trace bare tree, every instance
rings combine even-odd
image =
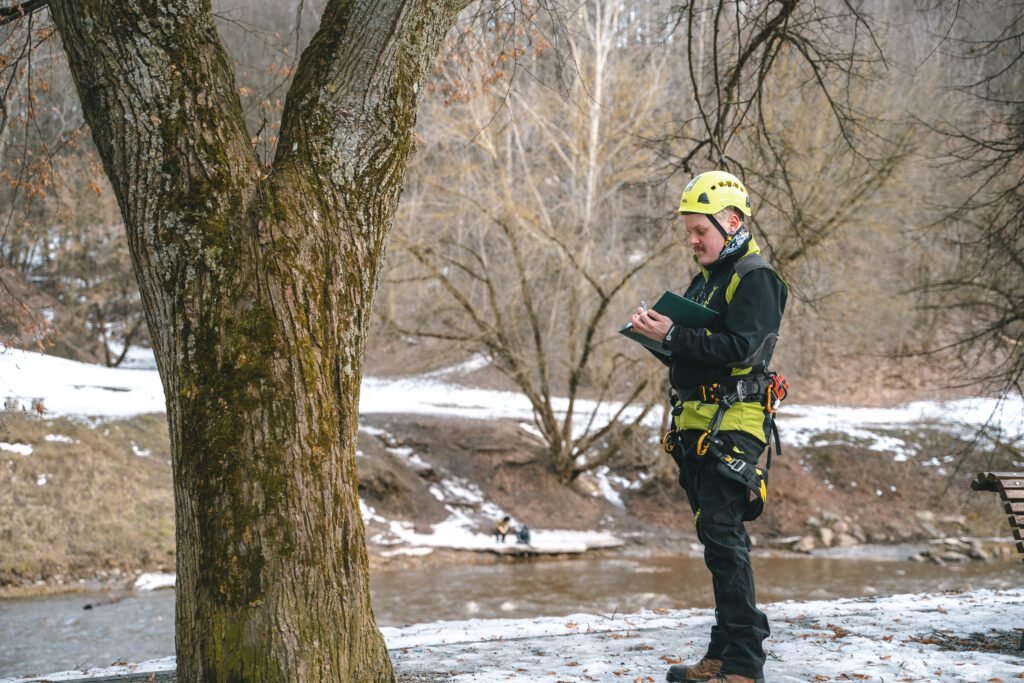
[[[51,184],[54,151],[62,147],[70,131],[62,123],[66,111],[50,89],[55,70],[54,54],[60,50],[49,38],[53,32],[53,25],[34,14],[45,7],[45,2],[34,1],[0,8],[0,208],[0,290],[0,317],[4,322],[4,343],[42,348],[56,338],[53,315],[57,302],[50,293],[33,292],[31,267],[46,261],[44,231],[33,219],[39,215],[39,202]]]
[[[964,357],[968,380],[979,381],[1000,392],[1024,392],[1024,95],[1024,1],[994,5],[972,2],[938,3],[952,19],[945,44],[956,91],[966,98],[967,107],[955,110],[956,117],[944,116],[933,127],[947,137],[943,168],[955,180],[952,197],[964,197],[956,206],[944,205],[949,209],[933,234],[952,247],[958,258],[952,269],[940,273],[926,288],[938,297],[931,305],[956,314],[964,331],[954,344]]]
[[[519,17],[485,17],[465,30],[432,86],[437,97],[428,107],[423,135],[428,140],[409,195],[403,204],[400,249],[391,280],[406,283],[400,298],[429,302],[427,311],[410,305],[390,322],[401,332],[451,342],[470,352],[483,351],[529,400],[551,469],[566,482],[609,461],[652,409],[653,367],[615,331],[640,300],[638,276],[660,258],[667,242],[662,202],[653,202],[643,171],[650,158],[636,143],[656,129],[668,105],[658,84],[666,83],[670,63],[650,49],[632,45],[623,4],[613,2],[587,2],[565,17],[541,13]],[[560,75],[564,54],[579,71]],[[534,77],[511,78],[515,70],[529,71]],[[634,77],[643,68],[646,80],[641,88]],[[542,74],[560,74],[557,80],[539,80]],[[557,41],[563,56],[551,53]]]
[[[69,343],[71,330],[82,329],[87,331],[87,344],[97,347],[95,355],[108,367],[117,367],[124,361],[132,345],[148,345],[148,333],[140,295],[133,272],[129,253],[124,242],[124,226],[116,219],[109,222],[76,224],[75,229],[52,240],[51,246],[60,250],[59,257],[49,262],[48,285],[43,291],[51,291],[62,300],[62,315],[72,320],[61,320],[61,343]]]
[[[367,556],[358,505],[355,451],[359,386],[369,312],[413,140],[420,86],[440,41],[465,2],[327,3],[320,28],[298,65],[283,114],[279,145],[270,169],[262,167],[245,124],[233,70],[216,31],[209,1],[195,0],[155,3],[50,0],[49,9],[68,59],[85,117],[120,207],[167,400],[174,473],[178,567],[176,643],[180,680],[303,680],[382,681],[395,679],[370,607]]]
[[[761,211],[775,222],[772,234],[762,233],[776,266],[784,270],[837,232],[848,220],[851,209],[880,189],[909,152],[903,131],[892,131],[879,110],[868,106],[879,93],[865,87],[871,78],[884,74],[886,63],[875,27],[876,21],[856,4],[839,0],[787,0],[765,3],[693,1],[685,4],[678,12],[673,46],[683,60],[685,79],[692,97],[671,129],[656,139],[669,170],[687,177],[711,167],[728,169],[747,179]],[[835,196],[837,190],[849,195],[846,202]],[[829,198],[824,203],[815,194]]]

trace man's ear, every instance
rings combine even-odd
[[[735,234],[739,230],[742,225],[742,219],[734,212],[730,211],[728,214],[729,218],[727,222],[728,224],[728,232],[731,234]]]

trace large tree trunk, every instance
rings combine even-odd
[[[50,0],[91,130],[121,207],[167,401],[173,459],[177,531],[177,656],[179,680],[275,680],[390,681],[395,677],[370,606],[367,553],[358,505],[355,451],[362,356],[372,300],[412,142],[419,84],[458,6],[435,2],[328,3],[320,30],[302,59],[285,110],[278,156],[271,170],[261,169],[250,146],[229,62],[216,33],[208,1]]]

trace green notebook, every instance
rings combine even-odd
[[[674,293],[666,290],[651,309],[667,316],[678,326],[690,328],[703,328],[718,315],[715,311]],[[623,335],[639,343],[658,354],[669,357],[670,352],[663,348],[661,343],[632,331],[632,323],[627,323],[618,331]]]

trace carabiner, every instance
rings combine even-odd
[[[696,448],[696,452],[698,456],[704,456],[710,448],[711,443],[710,432],[705,431],[705,432],[701,434],[697,441]]]

